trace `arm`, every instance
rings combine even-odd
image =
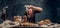
[[[26,22],[27,22],[27,16],[25,14],[23,17],[23,21]]]
[[[36,6],[33,7],[34,11],[42,12],[44,10],[40,7],[34,7]]]
[[[23,17],[23,21],[26,22],[27,22],[27,12],[25,12]]]
[[[38,7],[31,5],[29,5],[28,8],[32,7],[34,11],[40,12],[44,10],[40,7]]]

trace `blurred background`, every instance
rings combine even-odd
[[[37,22],[41,20],[43,20],[47,18],[49,19],[54,23],[60,23],[60,0],[0,0],[0,17],[1,17],[2,11],[2,9],[6,6],[8,6],[7,10],[6,8],[7,14],[6,12],[7,16],[8,21],[9,20],[13,20],[13,16],[14,16],[18,15],[23,16],[24,13],[26,9],[24,6],[25,5],[32,5],[40,7],[44,8],[42,9],[44,10],[40,13],[36,13],[35,15],[36,21]],[[1,22],[1,18],[0,19],[0,24]]]

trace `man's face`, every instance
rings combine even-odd
[[[33,13],[32,8],[29,8],[28,13],[28,14],[32,14]]]

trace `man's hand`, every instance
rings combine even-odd
[[[28,8],[29,8],[33,7],[31,8],[35,7],[33,5],[29,5]]]

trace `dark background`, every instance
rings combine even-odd
[[[43,11],[40,13],[38,13],[34,16],[36,16],[35,19],[36,17],[36,21],[44,20],[44,19],[48,18],[54,23],[60,23],[60,0],[0,0],[0,13],[1,13],[3,7],[8,6],[7,11],[7,19],[12,20],[14,19],[12,17],[16,15],[24,16],[23,15],[25,11],[25,9],[24,5],[31,5],[38,6],[43,8]],[[1,22],[1,18],[0,20]],[[2,14],[0,14],[0,15],[1,15]]]

